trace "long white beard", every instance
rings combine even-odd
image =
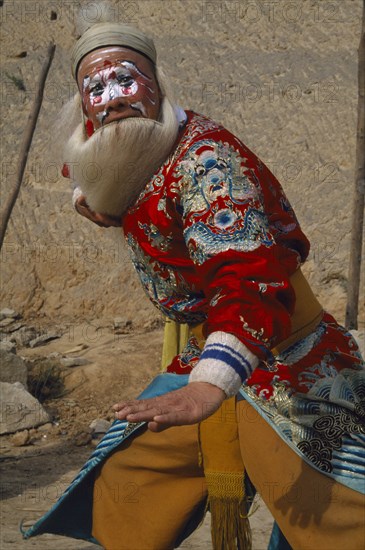
[[[85,134],[82,124],[77,127],[65,147],[64,162],[69,165],[71,178],[81,189],[86,198],[88,204],[93,211],[120,217],[135,201],[145,185],[169,155],[178,134],[178,122],[171,102],[165,97],[161,104],[162,122],[140,117],[126,119],[110,123],[99,129],[89,139]]]

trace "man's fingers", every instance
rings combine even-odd
[[[78,213],[97,224],[98,226],[106,228],[113,226],[114,227],[121,227],[121,217],[115,217],[104,214],[98,213],[91,210],[86,201],[84,196],[82,196],[75,202],[75,207]]]
[[[114,411],[120,411],[123,409],[127,409],[131,412],[135,412],[148,409],[149,408],[151,408],[152,404],[152,400],[135,400],[133,401],[128,401],[115,404],[112,407]]]
[[[169,424],[162,424],[157,422],[151,421],[153,422],[149,422],[147,426],[150,431],[157,433],[159,433],[171,427],[171,425]]]
[[[163,431],[174,426],[183,425],[193,423],[186,412],[185,415],[183,415],[167,413],[167,414],[155,416],[152,421],[148,422],[148,428],[150,431],[158,433]]]
[[[126,420],[129,422],[148,422],[151,431],[161,431],[171,426],[188,425],[198,422],[205,418],[214,412],[224,399],[224,392],[218,388],[212,392],[212,385],[203,383],[192,383],[186,387],[160,396],[149,399],[122,402],[114,405],[115,416],[120,420]]]
[[[168,412],[168,407],[164,406],[154,399],[124,403],[114,405],[113,408],[115,412],[115,416],[120,420],[126,419],[131,422],[147,421],[151,421],[156,415],[160,415]]]
[[[141,410],[127,407],[115,413],[118,419],[126,419],[130,422],[149,421],[153,421],[159,424],[168,424],[169,426],[176,425],[182,425],[193,422],[191,413],[186,410],[179,410],[171,411],[170,407],[157,407],[152,407]]]
[[[128,421],[133,422],[146,421],[150,421],[160,416],[166,416],[167,410],[162,410],[159,406],[159,408],[154,407],[150,407],[143,410],[139,410],[127,412],[126,417]]]
[[[161,432],[165,430],[174,426],[180,426],[193,424],[199,420],[194,419],[187,413],[184,415],[170,415],[170,414],[155,416],[152,421],[148,422],[148,429],[154,432]]]
[[[130,406],[134,403],[132,402],[120,402],[122,403],[117,403],[112,406],[112,409],[116,411],[117,411]]]

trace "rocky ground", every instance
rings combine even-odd
[[[24,519],[24,526],[29,526],[46,511],[61,495],[93,450],[113,419],[111,405],[119,400],[138,395],[159,371],[162,344],[163,328],[155,322],[142,328],[134,328],[131,319],[119,317],[111,319],[109,323],[95,320],[81,324],[37,327],[23,320],[19,314],[8,308],[0,312],[1,337],[0,352],[0,385],[2,400],[0,419],[1,511],[0,548],[48,550],[53,547],[59,550],[91,550],[95,545],[61,537],[47,535],[24,542],[19,532],[19,523]],[[272,517],[259,496],[253,506],[256,510],[250,519],[253,533],[253,550],[266,550],[272,526]],[[190,550],[207,550],[211,548],[209,514],[203,524],[181,547]],[[8,388],[21,385],[25,395],[15,398]],[[364,333],[356,333],[357,337],[365,344]],[[29,404],[30,392],[38,398]]]
[[[3,327],[1,358],[1,384],[14,385],[15,378],[22,381],[24,387],[36,394],[47,417],[42,418],[37,407],[36,423],[28,414],[24,401],[10,403],[6,393],[2,405],[0,423],[3,433],[8,424],[8,432],[14,432],[14,422],[23,422],[15,433],[4,433],[0,438],[1,460],[1,481],[2,503],[0,548],[34,548],[47,550],[52,547],[62,550],[92,549],[94,545],[60,537],[47,535],[24,542],[19,533],[19,522],[24,519],[26,527],[43,514],[59,497],[85,461],[113,417],[110,407],[116,401],[139,393],[160,369],[162,327],[147,327],[137,330],[128,319],[116,318],[110,325],[92,322],[87,325],[57,326],[42,331],[26,324],[13,312],[12,322]],[[252,517],[254,550],[265,550],[273,519],[264,504],[258,499],[258,509]],[[182,544],[181,548],[193,550],[211,549],[209,515],[200,529]],[[143,372],[137,367],[145,364]],[[33,338],[27,342],[26,334]]]

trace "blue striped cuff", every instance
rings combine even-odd
[[[227,397],[235,396],[240,387],[245,380],[250,377],[253,371],[259,362],[258,358],[234,335],[220,331],[217,331],[210,334],[207,340],[199,361],[189,376],[189,382],[207,382],[219,387],[226,393]]]
[[[209,359],[218,360],[225,363],[235,370],[235,371],[240,377],[242,381],[249,377],[253,373],[253,368],[247,359],[240,353],[227,345],[219,343],[206,345],[200,357],[200,360]]]

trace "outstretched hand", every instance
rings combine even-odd
[[[130,422],[137,422],[144,421],[148,422],[148,427],[151,431],[158,432],[173,426],[185,425],[197,423],[212,415],[220,406],[226,397],[224,391],[212,384],[204,382],[193,382],[182,388],[157,397],[143,400],[137,400],[118,403],[113,406],[116,418],[120,420],[126,420]]]
[[[122,222],[121,221],[121,217],[116,217],[105,214],[97,213],[90,209],[86,201],[86,198],[83,194],[76,199],[75,208],[78,213],[97,224],[98,226],[103,227],[120,227]]]

